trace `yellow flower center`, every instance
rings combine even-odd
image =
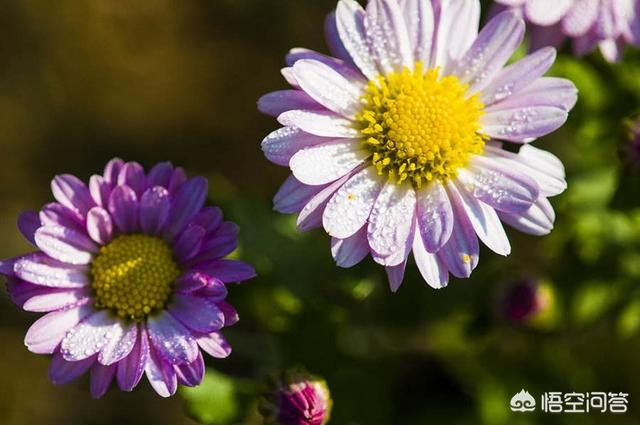
[[[455,75],[440,78],[438,68],[430,69],[425,72],[421,63],[417,63],[414,71],[407,68],[400,72],[391,73],[370,82],[362,99],[364,106],[357,119],[360,124],[366,147],[372,152],[372,161],[380,175],[388,174],[389,178],[398,183],[408,180],[416,187],[435,179],[445,181],[456,175],[456,170],[467,165],[470,155],[482,153],[485,141],[488,137],[480,133],[481,128],[480,121],[484,107],[477,93],[468,97],[468,85],[461,83]]]
[[[153,312],[164,308],[172,291],[174,281],[179,276],[180,271],[173,258],[171,249],[164,241],[156,237],[144,235],[123,235],[116,238],[101,249],[91,266],[92,284],[95,295],[95,307],[111,310],[121,317],[133,320],[142,320]]]

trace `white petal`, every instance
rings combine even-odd
[[[402,10],[412,47],[415,61],[420,61],[427,66],[430,62],[431,52],[434,36],[434,14],[431,2],[422,0],[400,0],[400,6]]]
[[[545,26],[555,25],[569,10],[575,2],[574,0],[535,0],[533,1],[528,1],[525,6],[525,12],[528,19],[536,25]]]
[[[293,110],[285,112],[278,117],[278,121],[284,126],[298,128],[308,133],[318,136],[333,138],[351,138],[358,137],[360,133],[354,126],[352,121],[338,116],[334,113],[329,111],[324,112],[318,111]]]
[[[62,341],[60,350],[65,360],[70,361],[77,361],[85,359],[99,352],[114,336],[119,337],[113,332],[119,325],[116,319],[112,317],[110,312],[106,310],[102,310],[89,317],[67,333]]]
[[[320,185],[334,181],[343,176],[363,162],[370,154],[360,146],[358,140],[337,140],[330,142],[306,148],[298,152],[291,158],[290,167],[295,177],[301,182],[310,185]]]
[[[399,71],[406,67],[413,68],[414,62],[409,37],[402,13],[396,0],[371,0],[368,4],[366,11],[365,27],[367,39],[372,55],[377,64],[379,71],[383,74],[388,74],[395,71]]]
[[[370,222],[368,228],[368,239],[371,247],[378,257],[387,257],[399,252],[407,245],[407,241],[410,234],[415,215],[416,196],[413,188],[408,184],[399,185],[393,182],[387,182],[376,200],[370,216]]]
[[[335,238],[344,239],[351,236],[364,226],[368,219],[376,199],[384,184],[384,178],[378,175],[374,167],[367,167],[349,179],[332,197],[324,211],[323,218],[323,225],[328,234]]]
[[[344,77],[328,66],[318,61],[312,60],[299,60],[293,67],[293,72],[301,88],[314,99],[319,103],[330,110],[339,114],[347,118],[354,118],[361,108],[360,103],[361,89],[351,83]]]
[[[436,20],[436,26],[437,30],[434,41],[435,45],[432,51],[432,67],[438,66],[442,68],[444,73],[448,74],[455,61],[464,55],[477,37],[478,33],[480,17],[480,4],[479,0],[451,0],[440,2],[440,8],[439,19]]]
[[[366,14],[362,7],[354,0],[340,0],[337,6],[336,15],[336,22],[339,34],[344,46],[357,66],[368,79],[375,79],[378,75],[378,71],[375,63],[373,59],[366,39],[364,23]]]
[[[574,6],[569,9],[569,10],[562,20],[562,31],[566,34],[572,37],[577,37],[586,34],[592,26],[597,18],[600,2],[600,0],[574,0]]]
[[[322,218],[325,207],[335,192],[344,184],[345,184],[352,175],[360,169],[358,168],[332,183],[327,185],[308,201],[301,210],[297,220],[297,226],[300,231],[307,231],[322,225]]]

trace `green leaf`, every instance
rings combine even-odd
[[[200,386],[193,388],[189,388],[185,387],[181,389],[181,395],[187,402],[187,410],[190,416],[202,424],[213,425],[224,425],[229,424],[237,418],[240,410],[237,395],[236,385],[233,379],[212,369],[208,368],[206,371],[205,378]]]

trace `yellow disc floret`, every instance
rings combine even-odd
[[[372,153],[373,164],[381,175],[387,174],[389,178],[398,183],[409,181],[417,188],[434,179],[444,181],[456,175],[456,170],[467,165],[470,155],[482,153],[486,137],[481,132],[480,118],[484,107],[477,93],[469,97],[467,85],[463,84],[454,76],[439,77],[439,72],[437,68],[424,71],[422,64],[417,62],[414,71],[406,68],[402,71],[389,74],[370,81],[362,100],[364,106],[357,119],[360,124],[365,144]]]
[[[92,281],[91,285],[95,295],[95,307],[111,310],[121,317],[133,320],[142,320],[152,312],[162,309],[167,302],[172,291],[174,281],[181,272],[173,259],[171,248],[161,239],[156,237],[144,235],[123,235],[116,238],[107,245],[101,248],[91,266]]]

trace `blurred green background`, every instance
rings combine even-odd
[[[37,315],[19,311],[3,293],[0,299],[0,421],[3,425],[68,424],[261,424],[255,405],[265,376],[298,364],[326,378],[334,399],[333,425],[513,424],[640,424],[640,334],[640,172],[624,165],[618,153],[627,136],[622,120],[636,111],[640,97],[640,54],[629,51],[623,64],[608,65],[596,54],[580,61],[562,54],[552,73],[571,78],[580,89],[580,100],[565,128],[536,143],[559,156],[567,165],[569,190],[553,201],[558,213],[557,228],[549,237],[537,238],[510,231],[514,254],[505,259],[483,250],[480,265],[470,280],[453,280],[447,289],[435,291],[426,286],[412,265],[398,294],[390,294],[383,270],[369,259],[351,270],[336,269],[329,252],[329,238],[320,230],[299,234],[294,219],[271,212],[271,198],[288,172],[264,160],[258,143],[277,123],[257,113],[255,103],[260,94],[286,87],[278,71],[288,48],[299,46],[325,51],[321,30],[325,14],[335,5],[334,0],[239,0],[73,1],[3,0],[0,16],[0,177],[0,257],[10,257],[30,249],[16,231],[15,218],[20,210],[37,208],[50,200],[49,182],[54,174],[69,172],[86,179],[115,155],[148,165],[168,159],[210,179],[210,200],[241,226],[240,257],[256,265],[260,277],[230,290],[230,300],[240,312],[241,322],[224,332],[235,350],[228,360],[207,361],[210,368],[204,385],[167,400],[157,397],[145,382],[130,395],[112,389],[101,401],[90,400],[87,378],[58,389],[47,380],[47,358],[26,352],[22,335]],[[569,415],[513,414],[508,409],[510,397],[524,387],[537,397],[544,391],[609,391],[630,393],[630,411],[625,415]],[[555,307],[541,320],[515,326],[500,316],[502,293],[510,282],[522,277],[539,277],[555,289]]]

